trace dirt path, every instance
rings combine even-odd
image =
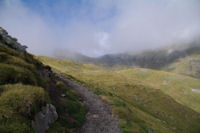
[[[61,80],[67,84],[76,91],[77,91],[86,107],[87,113],[85,122],[81,130],[81,133],[121,133],[120,129],[118,127],[118,119],[113,115],[111,110],[111,106],[101,100],[101,98],[96,95],[88,90],[88,89],[81,86],[72,81],[69,80],[60,75]]]

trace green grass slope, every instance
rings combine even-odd
[[[51,125],[48,131],[50,133],[56,132],[61,133],[64,131],[67,133],[71,128],[75,128],[80,127],[83,123],[85,114],[85,110],[82,104],[78,99],[77,95],[69,88],[62,83],[58,81],[52,79],[45,76],[46,72],[42,72],[47,68],[41,62],[37,60],[30,54],[26,52],[24,53],[20,53],[10,48],[4,46],[0,46],[0,133],[33,133],[34,131],[31,127],[31,122],[34,118],[34,115],[40,111],[42,106],[46,106],[47,102],[56,105],[57,111],[59,117],[55,124]],[[55,101],[49,93],[48,88],[52,87],[51,85],[61,93],[67,96],[62,100],[64,101],[62,106]],[[69,117],[64,116],[68,114]]]
[[[128,80],[130,80],[134,79],[138,81],[142,84],[146,86],[149,86],[155,89],[159,89],[160,90],[166,94],[170,96],[178,102],[198,112],[200,112],[200,93],[194,92],[193,89],[198,90],[200,90],[200,80],[186,76],[166,72],[140,68],[134,68],[136,69],[131,69],[119,71],[120,74],[122,74],[127,77]]]
[[[84,64],[80,64],[69,61],[56,59],[45,57],[38,57],[44,64],[49,65],[54,69],[54,71],[63,73],[69,78],[84,86],[88,87],[92,91],[103,98],[105,100],[112,105],[113,111],[120,119],[120,127],[124,133],[144,133],[149,132],[152,130],[156,133],[200,133],[200,104],[199,100],[200,98],[200,94],[192,91],[190,88],[199,89],[200,85],[199,80],[185,76],[164,72],[159,71],[155,71],[148,69],[142,69],[138,68],[125,70],[106,70],[93,65]]]
[[[192,76],[198,78],[200,78],[200,54],[193,54],[184,58],[181,58],[175,62],[164,68],[164,70],[171,72],[187,75]]]
[[[41,106],[48,102],[49,102],[48,96],[44,89],[39,87],[27,85],[17,84],[11,84],[7,85],[1,86],[1,89],[3,89],[3,92],[1,93],[0,100],[0,132],[5,133],[12,133],[10,132],[20,133],[33,132],[29,125],[30,123],[29,117],[39,111]]]
[[[29,53],[21,54],[11,49],[6,47],[0,46],[0,102],[0,132],[5,133],[15,132],[18,133],[33,132],[30,126],[30,117],[33,117],[35,113],[39,111],[42,106],[50,102],[47,94],[42,87],[46,87],[47,83],[43,77],[41,77],[36,67],[38,62],[32,57]]]

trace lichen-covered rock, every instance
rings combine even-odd
[[[27,46],[24,46],[17,42],[17,39],[10,36],[7,31],[0,27],[0,46],[6,46],[16,50],[17,51],[21,53],[24,53],[26,50]]]
[[[57,111],[56,113],[56,108],[51,104],[47,104],[46,106],[42,107],[42,110],[35,115],[34,120],[31,124],[32,124],[32,127],[35,131],[35,133],[45,133],[45,132],[49,127],[49,125],[53,123],[57,120],[58,116]]]

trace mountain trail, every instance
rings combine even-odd
[[[64,76],[60,75],[59,74],[59,78],[66,84],[76,91],[80,96],[86,108],[87,113],[86,115],[86,119],[84,125],[82,126],[81,133],[121,133],[121,132],[118,126],[118,119],[112,113],[112,111],[111,106],[104,101],[98,96],[93,93],[86,88],[81,86],[74,82],[65,78]]]

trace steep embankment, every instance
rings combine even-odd
[[[124,132],[139,132],[143,133],[147,132],[178,133],[196,133],[200,132],[200,128],[199,123],[200,123],[199,104],[199,94],[191,91],[190,87],[197,89],[200,87],[199,80],[195,79],[185,76],[179,75],[163,72],[155,71],[148,69],[133,69],[121,71],[113,71],[105,70],[96,66],[92,65],[86,65],[75,63],[74,62],[44,57],[38,57],[42,62],[51,66],[54,70],[54,71],[63,73],[67,77],[88,88],[103,99],[112,105],[113,112],[118,115],[119,119],[120,119],[119,123],[121,128]],[[189,100],[189,103],[186,101]],[[183,98],[182,100],[181,95]]]
[[[84,121],[85,115],[85,110],[76,93],[58,79],[48,66],[44,66],[41,62],[37,60],[30,54],[26,52],[26,46],[23,46],[17,42],[17,39],[11,37],[4,29],[0,28],[0,133],[31,133],[35,132],[38,133],[42,133],[46,132],[51,133],[55,132],[60,133],[66,133],[70,130],[74,128],[80,128]]]

